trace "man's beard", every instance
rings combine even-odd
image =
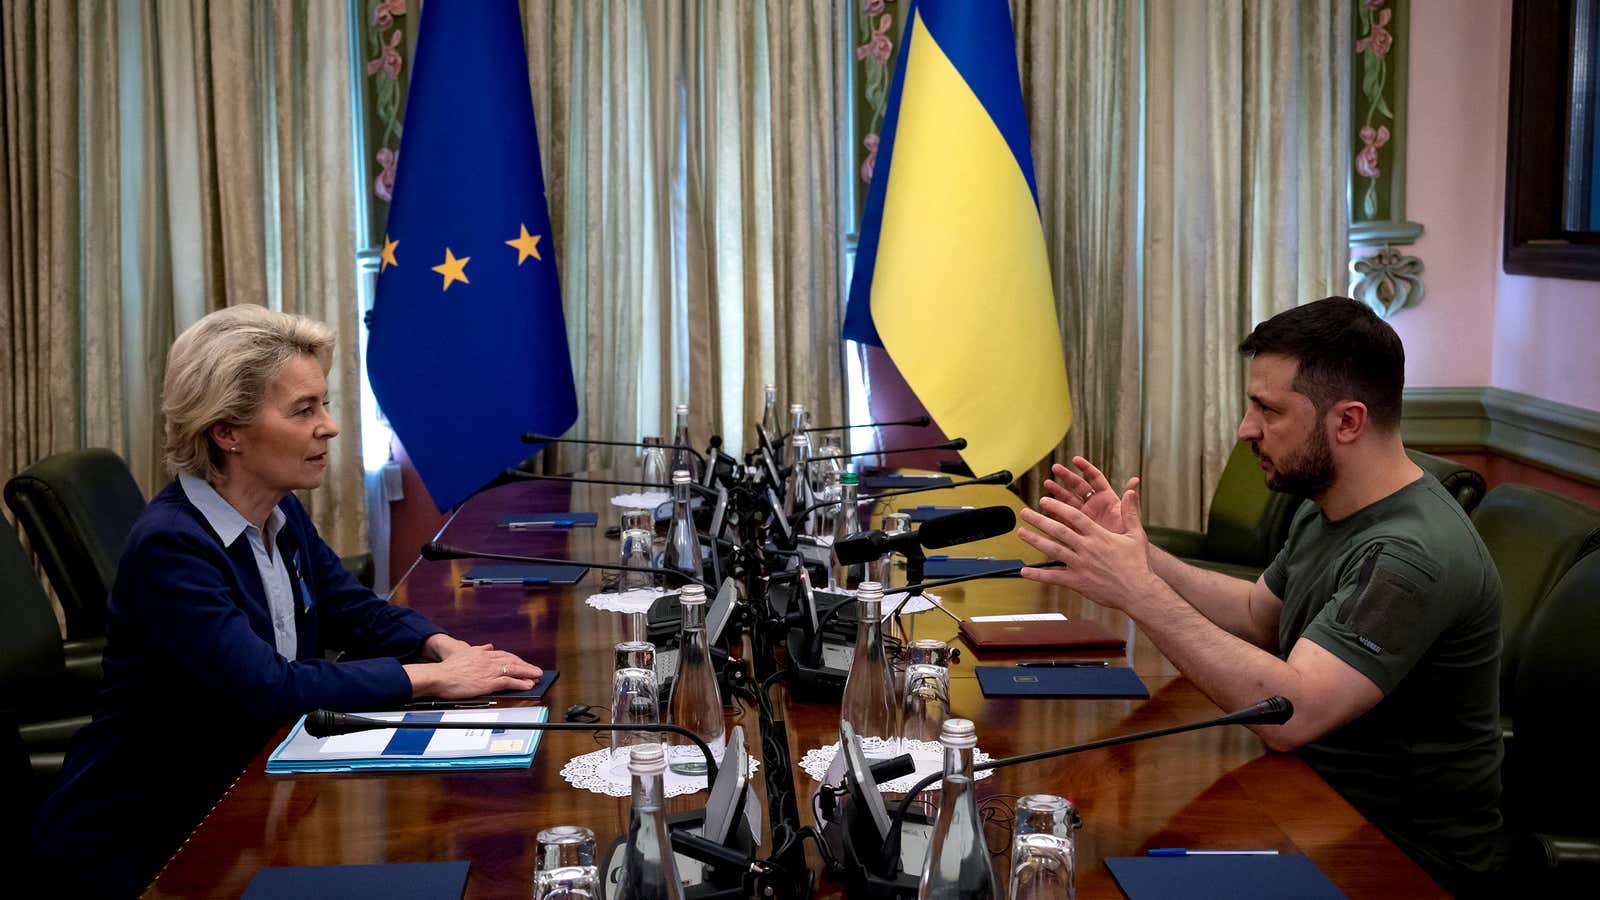
[[[1302,446],[1284,459],[1273,461],[1273,469],[1267,480],[1267,486],[1270,490],[1308,498],[1315,498],[1323,494],[1335,480],[1334,462],[1326,435],[1318,423]],[[1260,459],[1259,447],[1252,441],[1252,449]]]

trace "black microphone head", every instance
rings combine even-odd
[[[880,530],[852,534],[835,542],[832,549],[841,565],[854,565],[879,559],[886,550],[886,535]]]
[[[911,427],[928,427],[932,422],[931,417],[927,415],[922,415],[906,422],[905,424]]]
[[[943,446],[944,449],[963,450],[967,448],[967,439],[958,437],[959,438],[951,439]]]
[[[476,555],[446,543],[435,541],[430,541],[423,545],[420,551],[422,558],[432,561],[465,558],[469,558]]]
[[[1284,696],[1275,695],[1231,714],[1226,717],[1230,724],[1283,724],[1292,717],[1294,710],[1292,702]]]
[[[1012,481],[1014,477],[1012,471],[1002,469],[965,483],[974,484],[986,484],[1009,485]]]
[[[871,764],[869,768],[875,782],[880,785],[904,776],[912,774],[915,770],[915,762],[909,754],[901,754],[897,756]]]
[[[324,709],[316,709],[306,715],[303,731],[312,737],[320,738],[382,728],[393,727],[393,723],[345,713],[335,712]]]
[[[976,509],[957,511],[931,519],[923,523],[918,531],[918,541],[924,548],[935,549],[957,545],[1005,534],[1015,528],[1016,520],[1014,511],[1004,506],[993,506]]]

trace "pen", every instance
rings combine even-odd
[[[1279,855],[1279,851],[1274,849],[1250,850],[1191,850],[1183,848],[1159,848],[1148,850],[1148,857],[1175,857],[1209,855]]]
[[[422,701],[405,704],[404,709],[432,709],[449,710],[490,708],[495,706],[494,701]]]
[[[1109,663],[1105,660],[1034,660],[1017,662],[1016,667],[1059,668],[1080,668],[1107,667]]]

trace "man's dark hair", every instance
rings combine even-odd
[[[1387,432],[1399,427],[1405,366],[1403,345],[1396,332],[1367,306],[1349,298],[1331,297],[1290,309],[1258,324],[1238,348],[1246,356],[1279,355],[1297,360],[1298,369],[1291,387],[1311,400],[1320,414],[1336,402],[1355,399],[1366,405],[1371,423]]]

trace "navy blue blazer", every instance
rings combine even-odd
[[[135,522],[109,598],[103,681],[92,722],[75,735],[58,787],[44,804],[35,833],[36,856],[60,873],[88,879],[73,889],[98,896],[134,896],[144,887],[276,731],[312,709],[371,710],[403,703],[411,697],[410,681],[397,657],[413,656],[438,628],[420,614],[385,602],[351,576],[317,533],[300,502],[291,494],[278,504],[287,518],[275,541],[295,581],[297,658],[291,662],[278,655],[265,590],[248,540],[241,536],[227,548],[175,480],[156,495]],[[337,664],[323,658],[328,647],[366,658]]]

